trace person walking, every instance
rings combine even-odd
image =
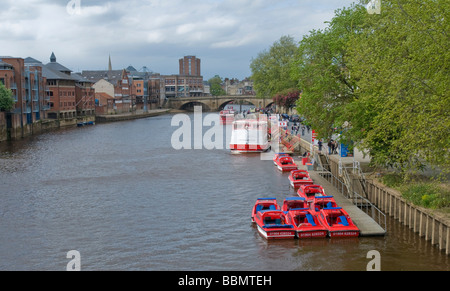
[[[328,154],[330,154],[331,156],[332,152],[333,144],[333,139],[330,139],[327,145],[328,147]]]

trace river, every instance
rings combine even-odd
[[[367,257],[368,251],[377,250],[381,257],[381,270],[450,270],[450,264],[447,255],[397,222],[388,218],[388,236],[371,238],[295,240],[268,242],[260,236],[250,220],[251,208],[258,197],[276,197],[280,203],[285,197],[296,195],[287,182],[287,175],[278,172],[271,161],[262,161],[258,155],[232,155],[227,149],[175,150],[170,141],[177,127],[171,126],[172,114],[158,117],[55,131],[17,141],[0,143],[0,270],[65,270],[70,261],[67,257],[68,251],[75,250],[80,254],[81,270],[229,271],[303,271],[365,270],[370,261]]]

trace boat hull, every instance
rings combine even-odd
[[[291,229],[276,229],[278,228],[268,230],[264,228],[259,225],[257,225],[258,232],[259,232],[261,236],[268,240],[273,240],[290,239],[294,239],[296,235],[296,234],[295,230]]]
[[[327,237],[328,233],[328,231],[326,230],[297,230],[296,233],[296,237],[299,239],[304,239],[319,238],[323,238]]]
[[[333,238],[334,237],[359,237],[360,232],[358,231],[360,230],[334,230],[332,231],[328,231],[329,235],[329,237]]]
[[[279,170],[283,172],[289,172],[293,170],[297,170],[299,168],[296,166],[284,166],[284,167],[280,165],[277,164],[278,171]]]
[[[264,145],[260,145],[240,144],[230,144],[230,149],[232,152],[239,153],[258,153],[265,152],[270,149],[270,145],[268,143]]]
[[[290,178],[289,179],[291,187],[295,188],[299,188],[303,185],[312,185],[313,183],[313,181],[311,180],[295,180],[295,181]]]

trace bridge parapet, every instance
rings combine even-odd
[[[248,95],[229,95],[225,96],[203,97],[169,98],[166,107],[173,109],[188,109],[188,107],[192,107],[197,105],[202,106],[204,111],[219,111],[223,109],[226,105],[232,102],[237,102],[234,104],[238,104],[241,102],[239,101],[251,103],[257,107],[266,108],[274,102],[271,98],[257,98],[256,96]]]

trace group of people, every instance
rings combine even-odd
[[[338,154],[337,149],[338,151],[338,144],[336,140],[330,139],[328,143],[327,142],[328,150],[328,154],[332,155],[333,154]],[[318,147],[319,151],[322,151],[323,143],[320,139],[318,142]]]
[[[336,141],[332,139],[330,139],[327,145],[328,145],[328,153],[331,154],[338,154],[337,149],[338,149],[338,145],[337,141]]]

